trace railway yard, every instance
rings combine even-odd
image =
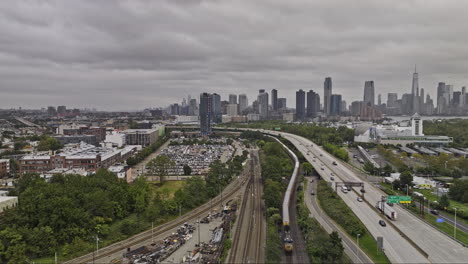
[[[222,205],[226,204],[226,201],[234,201],[238,199],[243,186],[246,185],[250,175],[250,163],[247,162],[241,175],[230,183],[222,192],[221,194],[215,197],[210,201],[186,214],[181,216],[170,222],[164,224],[131,237],[127,239],[110,245],[93,252],[65,262],[69,264],[76,263],[109,263],[113,261],[119,262],[123,258],[123,254],[128,252],[130,250],[143,247],[150,245],[155,240],[162,240],[172,235],[178,228],[186,223],[195,223],[199,218],[201,219],[208,215],[213,208],[222,208]]]

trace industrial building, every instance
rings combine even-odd
[[[20,175],[28,173],[41,173],[50,171],[54,169],[62,168],[71,169],[83,169],[87,171],[95,172],[100,168],[107,168],[116,163],[124,161],[136,152],[137,146],[128,146],[122,149],[117,149],[101,147],[97,147],[83,142],[79,144],[71,144],[64,148],[62,152],[54,155],[51,155],[47,152],[36,153],[22,157],[19,161],[19,167]]]
[[[355,130],[355,142],[386,144],[405,146],[409,144],[438,146],[445,145],[453,142],[453,138],[446,136],[427,136],[423,134],[423,123],[420,116],[416,113],[411,118],[409,126],[389,125],[360,124]]]
[[[156,129],[129,129],[122,132],[126,135],[126,145],[140,145],[144,147],[148,146],[156,142],[159,136],[159,131]]]

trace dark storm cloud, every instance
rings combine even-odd
[[[279,96],[288,98],[288,105],[294,107],[294,91],[301,88],[322,91],[324,77],[333,76],[334,92],[343,94],[348,103],[362,97],[364,80],[375,80],[377,93],[385,94],[390,91],[401,93],[410,91],[412,69],[417,63],[420,74],[420,86],[433,96],[438,81],[448,81],[458,89],[467,83],[468,35],[466,29],[468,2],[451,0],[360,0],[356,1],[334,0],[321,1],[245,0],[232,1],[218,0],[123,0],[119,1],[69,0],[12,0],[0,2],[0,108],[21,106],[34,107],[63,104],[80,107],[96,107],[102,109],[135,109],[165,105],[189,94],[195,96],[204,91],[222,93],[247,93],[252,101],[258,89],[279,89]]]

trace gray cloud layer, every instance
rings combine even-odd
[[[348,102],[362,98],[364,80],[376,80],[376,93],[399,92],[410,92],[412,68],[417,64],[420,75],[420,86],[433,96],[438,81],[446,81],[455,85],[456,89],[468,83],[468,1],[441,0],[299,0],[295,1],[273,0],[124,0],[118,1],[72,0],[12,0],[0,2],[0,108],[15,107],[40,107],[63,104],[78,107],[96,107],[100,109],[139,109],[178,102],[189,93],[195,96],[204,91],[222,93],[247,93],[252,101],[258,89],[279,89],[279,97],[287,97],[289,106],[294,107],[294,91],[298,89],[317,90],[322,94],[323,78],[333,76],[335,93],[341,93]]]

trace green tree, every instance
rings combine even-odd
[[[327,244],[329,244],[329,245],[326,249],[326,255],[329,257],[327,258],[329,263],[339,263],[343,256],[344,252],[344,248],[342,244],[342,240],[341,239],[336,231],[333,231],[329,236],[329,240]]]
[[[409,185],[407,186],[412,186],[413,178],[413,176],[411,172],[409,171],[405,171],[400,174],[400,178],[399,179],[402,186]]]
[[[388,164],[386,164],[383,168],[383,172],[385,176],[390,176],[390,175],[393,171],[392,166]]]
[[[374,174],[375,170],[375,167],[374,166],[370,161],[366,161],[364,164],[363,169],[370,174]]]
[[[453,183],[449,190],[449,195],[451,199],[464,203],[468,203],[468,180],[462,180],[456,179]]]
[[[46,138],[41,139],[38,145],[37,150],[40,151],[47,151],[51,150],[54,151],[58,150],[63,147],[62,145],[57,139],[49,137],[44,137]]]
[[[265,181],[265,185],[263,197],[267,208],[272,207],[280,208],[282,200],[282,190],[281,183],[273,181],[269,179]]]
[[[305,174],[306,175],[310,175],[314,169],[312,165],[308,162],[303,162],[302,164],[302,168]]]
[[[187,164],[183,166],[184,175],[191,175],[192,171],[192,168],[188,165]]]
[[[447,195],[445,194],[443,195],[442,195],[440,199],[439,204],[442,208],[447,209],[450,205],[450,201]]]
[[[164,180],[164,176],[168,175],[170,170],[175,167],[176,163],[167,156],[165,155],[159,155],[154,159],[150,161],[147,165],[147,167],[153,175],[156,175],[160,177],[160,181],[163,182]]]

